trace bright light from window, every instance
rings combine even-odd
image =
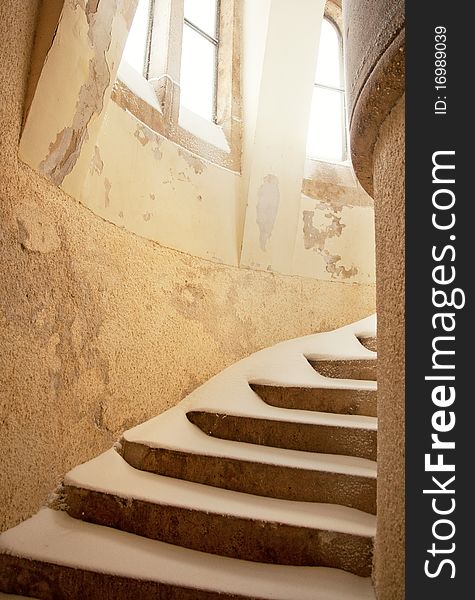
[[[122,59],[124,60],[137,71],[141,74],[144,74],[145,65],[147,50],[147,44],[150,22],[150,18],[151,0],[139,0],[137,8],[124,50]]]
[[[206,119],[211,121],[215,118],[217,55],[218,46],[217,27],[217,16],[218,4],[217,0],[185,0],[185,17],[183,33],[180,80],[180,101],[183,106]]]
[[[340,41],[338,32],[333,24],[326,19],[322,21],[321,35],[319,45],[318,57],[312,101],[307,141],[307,156],[337,162],[344,160],[345,150],[345,113]]]
[[[217,18],[217,0],[184,0],[184,14],[185,18],[211,37],[216,38]]]
[[[322,23],[316,72],[315,77],[315,83],[331,87],[342,87],[341,74],[340,51],[340,43],[339,36],[334,25],[333,25],[325,18]]]
[[[327,160],[341,161],[343,152],[343,131],[342,106],[343,98],[341,93],[337,90],[322,88],[318,86],[314,86],[307,144],[307,156],[314,158],[321,158]]]

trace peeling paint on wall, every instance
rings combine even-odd
[[[153,144],[152,151],[153,155],[156,160],[160,160],[163,156],[160,147],[162,142],[162,138],[159,135],[143,124],[138,123],[134,136],[138,140],[143,147],[151,143]]]
[[[88,127],[92,118],[101,113],[104,105],[104,95],[110,83],[110,72],[106,54],[111,42],[112,23],[117,9],[117,0],[111,0],[107,2],[99,2],[99,0],[88,0],[84,10],[88,25],[88,36],[94,55],[89,62],[89,69],[86,82],[81,87],[72,124],[58,133],[55,140],[50,144],[48,153],[39,166],[40,172],[49,178],[57,185],[61,185],[64,179],[73,169],[79,157],[83,145],[88,135]]]
[[[125,20],[132,17],[134,0],[67,0],[52,48],[42,87],[38,95],[24,145],[29,145],[26,162],[38,170],[38,164],[56,182],[63,179],[62,188],[101,217],[136,234],[169,247],[225,264],[328,280],[337,277],[342,281],[355,265],[359,276],[349,275],[352,283],[374,283],[374,269],[371,263],[372,215],[370,210],[353,210],[356,190],[350,166],[324,164],[306,171],[307,183],[312,179],[312,196],[290,197],[289,163],[267,160],[265,146],[254,151],[253,160],[264,160],[249,185],[243,185],[241,175],[215,165],[153,130],[122,105],[103,97],[120,57],[121,40],[126,34]],[[69,55],[80,59],[63,102],[61,84],[69,72]],[[314,219],[305,217],[306,208],[314,212]],[[62,102],[51,110],[53,96]],[[371,200],[365,196],[360,205]]]
[[[303,233],[304,247],[307,249],[314,249],[321,250],[324,248],[326,240],[329,238],[341,236],[342,232],[346,225],[341,223],[342,216],[339,217],[332,213],[326,213],[325,217],[330,219],[330,224],[323,229],[317,229],[313,224],[313,222],[315,211],[305,210],[303,213]]]
[[[182,157],[189,167],[190,167],[194,170],[195,174],[202,174],[206,167],[206,163],[204,161],[188,152],[180,149],[178,152],[179,156]]]
[[[110,193],[112,185],[111,184],[108,178],[104,178],[105,197],[104,204],[106,208],[110,205]]]
[[[191,181],[189,176],[187,176],[183,171],[176,173],[176,179],[179,181],[189,182]]]
[[[277,215],[280,199],[279,185],[278,178],[274,175],[270,174],[265,176],[263,182],[260,187],[258,193],[258,201],[256,207],[256,222],[260,231],[259,239],[260,247],[264,252],[271,236]]]
[[[328,239],[341,236],[345,226],[342,222],[342,217],[330,212],[325,212],[325,217],[330,219],[330,223],[322,229],[316,228],[313,223],[315,211],[305,210],[303,213],[303,236],[304,246],[307,250],[311,249],[323,258],[325,265],[325,269],[332,277],[346,279],[353,277],[358,273],[358,268],[353,265],[349,268],[338,264],[341,260],[341,256],[336,254],[331,254],[325,246]],[[320,204],[316,209],[323,209]]]
[[[341,259],[341,255],[331,255],[327,250],[323,250],[322,255],[326,264],[326,270],[334,277],[340,277],[344,279],[348,279],[358,274],[358,268],[354,266],[347,268],[342,265],[338,265],[338,263]]]
[[[92,174],[95,173],[99,175],[102,174],[104,164],[101,158],[99,148],[96,144],[94,148],[94,153],[93,157],[91,161],[90,173]]]

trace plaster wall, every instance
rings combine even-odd
[[[97,215],[17,157],[38,2],[30,0],[6,0],[0,4],[0,118],[2,129],[0,160],[0,434],[2,449],[0,460],[0,528],[6,528],[34,513],[67,470],[106,449],[122,430],[147,419],[176,403],[195,387],[225,367],[253,351],[288,338],[338,327],[374,312],[374,288],[235,268],[166,248],[134,234]],[[98,205],[106,201],[98,180],[102,153],[95,163],[94,144],[87,165],[89,185],[97,185]],[[138,207],[133,218],[145,228],[144,207]],[[154,140],[142,146],[138,139],[137,148],[154,149]],[[116,188],[110,189],[112,207]],[[104,165],[104,182],[108,166]]]
[[[275,0],[271,3],[268,15],[267,37],[264,52],[252,144],[242,161],[250,163],[247,205],[241,263],[246,266],[292,273],[292,251],[297,229],[301,186],[304,172],[305,144],[317,56],[319,35],[324,6],[324,1],[303,0],[299,4],[299,10],[290,10],[287,0]]]
[[[124,83],[145,103],[142,112],[134,105],[133,115],[124,101],[110,96],[133,8],[134,0],[116,0],[114,15],[98,7],[93,20],[85,4],[66,1],[31,104],[20,145],[21,158],[101,217],[148,239],[192,255],[228,265],[355,284],[374,284],[373,214],[370,201],[362,207],[350,165],[330,166],[315,175],[323,177],[317,194],[311,193],[314,203],[301,193],[305,161],[304,148],[323,2],[304,1],[298,11],[289,10],[288,2],[243,2],[242,51],[242,174],[201,158],[149,128],[146,113],[161,111],[148,83],[122,68],[117,85]],[[346,199],[340,202],[342,172],[352,185],[344,184]],[[105,50],[103,54],[97,50],[98,39]]]
[[[80,191],[80,201],[101,217],[148,239],[159,241],[162,245],[217,262],[235,266],[239,264],[237,217],[240,208],[239,204],[240,178],[238,174],[213,164],[194,155],[152,130],[114,102],[109,102],[104,119],[104,123],[99,133],[84,184]]]

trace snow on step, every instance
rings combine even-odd
[[[122,439],[126,442],[134,442],[152,448],[160,448],[193,454],[210,456],[304,469],[315,471],[321,471],[372,478],[376,478],[376,462],[368,459],[342,455],[324,454],[279,448],[275,448],[214,438],[207,435],[187,420],[179,404],[162,414],[125,432]]]
[[[0,552],[11,556],[107,574],[120,576],[135,580],[159,582],[184,588],[211,590],[226,594],[246,595],[249,591],[255,597],[271,600],[364,600],[374,599],[370,578],[363,578],[335,569],[316,567],[293,567],[255,563],[212,555],[171,545],[109,528],[87,523],[71,518],[67,514],[49,509],[42,509],[38,514],[0,536]]]
[[[241,396],[241,400],[238,404],[231,406],[211,397],[207,402],[201,401],[197,409],[193,403],[193,412],[204,412],[215,413],[259,419],[266,419],[281,422],[287,422],[338,427],[369,429],[375,431],[377,427],[377,417],[343,414],[316,411],[312,412],[297,409],[281,408],[275,407],[265,403],[259,398],[251,397],[247,394]],[[187,405],[187,412],[192,412]]]
[[[132,498],[149,502],[252,519],[339,532],[368,537],[374,537],[376,524],[375,516],[355,509],[337,505],[281,500],[222,489],[140,471],[132,467],[113,450],[109,450],[96,458],[73,469],[65,477],[63,484],[118,496],[125,499]]]
[[[327,424],[324,419],[322,423],[302,423],[288,420],[284,421],[244,416],[236,416],[224,413],[197,411],[189,411],[186,415],[187,419],[207,435],[216,438],[265,446],[328,454],[349,455],[376,460],[376,447],[377,437],[376,424],[373,420],[372,428],[364,427],[356,427],[338,426]]]
[[[368,416],[377,417],[377,390],[358,390],[350,389],[289,387],[273,385],[264,385],[252,383],[251,387],[261,400],[268,405],[287,410],[309,411],[330,414]]]
[[[308,360],[342,360],[375,359],[376,354],[362,346],[356,336],[369,334],[375,335],[376,319],[374,315],[361,321],[331,332],[311,335],[289,340],[257,352],[225,369],[188,395],[178,406],[184,412],[191,410],[217,411],[221,412],[232,411],[236,414],[262,415],[264,417],[283,419],[282,409],[272,409],[256,395],[250,387],[251,383],[291,387],[369,390],[377,390],[376,381],[354,380],[333,380],[319,374],[310,364]],[[295,411],[293,418],[305,420],[313,418],[299,411]]]

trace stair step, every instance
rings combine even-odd
[[[134,597],[143,600],[219,600],[223,598],[265,600],[363,600],[374,599],[370,578],[359,577],[340,570],[321,567],[302,567],[262,564],[208,554],[77,520],[60,511],[43,509],[35,516],[0,536],[0,589],[10,593],[33,594],[43,600],[55,597],[71,600],[129,600]]]
[[[376,381],[377,377],[377,358],[372,359],[355,359],[333,360],[309,360],[310,363],[317,372],[323,376],[333,378],[360,380],[372,380]]]
[[[27,596],[21,596],[14,594],[8,594],[0,592],[0,600],[39,600],[36,598],[34,598],[30,596],[26,597]]]
[[[340,388],[308,388],[258,384],[252,383],[251,388],[267,404],[275,407],[342,414],[372,416],[377,416],[377,390],[363,390]]]
[[[133,468],[114,451],[111,450],[74,469],[65,477],[60,504],[73,517],[170,543],[211,553],[247,560],[285,564],[336,567],[364,577],[371,574],[373,538],[375,534],[375,517],[357,510],[337,505],[295,502],[255,496],[143,472]]]
[[[377,352],[377,339],[376,337],[364,336],[358,336],[358,339],[361,344],[366,348],[374,352]]]
[[[311,455],[313,460],[308,460],[308,466],[287,466],[282,464],[238,458],[227,455],[215,455],[203,453],[194,453],[162,447],[152,447],[146,444],[124,440],[121,451],[125,460],[135,468],[157,474],[193,482],[256,495],[287,500],[337,504],[376,514],[376,475],[375,462],[364,459],[331,455]],[[274,449],[289,453],[310,454],[297,451]],[[340,463],[337,459],[343,459]],[[364,461],[359,463],[353,461]]]
[[[206,434],[217,438],[267,446],[320,453],[349,455],[376,460],[376,446],[377,440],[376,419],[362,418],[348,416],[340,417],[329,415],[321,415],[320,422],[309,423],[233,415],[231,414],[202,411],[189,411],[186,415],[189,421],[200,428]]]

